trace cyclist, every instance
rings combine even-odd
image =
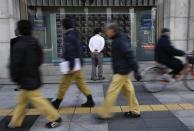
[[[162,33],[160,38],[159,39],[157,45],[156,43],[155,52],[155,58],[157,62],[168,67],[168,68],[172,69],[172,73],[171,71],[168,75],[166,73],[165,76],[166,76],[168,80],[179,79],[181,72],[184,68],[184,65],[182,61],[176,58],[176,56],[184,56],[185,54],[185,52],[181,50],[177,49],[176,48],[172,46],[172,44],[170,40],[170,30],[166,28],[164,28],[161,33]]]

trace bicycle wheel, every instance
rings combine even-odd
[[[145,69],[142,73],[143,81],[143,85],[146,90],[147,91],[153,93],[159,92],[163,90],[166,86],[168,82],[165,82],[165,81],[161,79],[161,77],[164,73],[164,69],[160,67],[150,67],[152,68]]]
[[[190,72],[186,74],[183,80],[185,87],[192,91],[194,91],[194,76],[190,73],[192,72]]]

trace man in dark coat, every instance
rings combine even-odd
[[[64,41],[63,58],[64,60],[69,62],[69,66],[70,70],[69,73],[64,75],[60,84],[56,100],[52,102],[53,106],[57,109],[59,108],[62,101],[69,87],[74,80],[77,86],[80,90],[86,97],[87,99],[86,103],[85,103],[80,106],[85,107],[94,107],[95,105],[95,103],[94,103],[91,91],[86,82],[84,76],[82,69],[81,69],[77,71],[73,71],[74,68],[76,63],[75,62],[76,58],[77,59],[81,62],[81,65],[83,65],[83,53],[81,45],[81,41],[79,37],[79,32],[75,30],[72,23],[74,23],[69,19],[64,19],[62,24],[65,30],[64,37]]]
[[[185,54],[185,52],[181,50],[177,49],[173,47],[171,42],[170,39],[169,34],[170,36],[170,30],[165,28],[162,30],[162,34],[156,45],[155,50],[155,58],[157,62],[168,67],[169,68],[173,70],[171,73],[173,76],[173,78],[176,78],[177,75],[179,75],[179,73],[183,70],[184,66],[181,60],[177,59],[176,56],[184,56]]]
[[[46,125],[46,127],[51,128],[52,128],[56,127],[60,125],[62,121],[59,114],[55,108],[46,100],[43,97],[39,90],[40,87],[42,83],[41,82],[40,66],[41,66],[43,59],[42,51],[41,47],[38,42],[33,36],[32,38],[32,26],[30,21],[24,20],[22,20],[17,23],[17,27],[20,34],[20,38],[15,41],[13,46],[11,50],[12,53],[10,59],[10,75],[13,82],[17,83],[20,88],[20,93],[18,98],[18,102],[13,114],[11,121],[8,126],[8,128],[19,128],[22,126],[24,119],[25,114],[25,110],[27,107],[29,101],[31,101],[34,106],[40,111],[40,113],[47,117],[48,121],[49,121]]]
[[[128,101],[128,104],[130,108],[130,111],[125,113],[126,118],[127,117],[134,117],[132,118],[140,117],[140,110],[138,101],[136,97],[134,88],[132,83],[129,79],[129,75],[133,70],[135,74],[135,78],[138,80],[142,79],[141,78],[138,72],[138,66],[137,61],[136,61],[132,51],[130,48],[130,41],[129,39],[124,33],[120,32],[117,25],[113,23],[113,24],[108,25],[106,30],[106,34],[109,38],[113,40],[112,43],[112,61],[113,71],[114,75],[113,75],[111,83],[109,86],[105,100],[103,108],[100,114],[99,119],[107,119],[111,118],[111,112],[110,114],[113,105],[121,90],[122,90],[126,97]]]

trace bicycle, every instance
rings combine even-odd
[[[184,70],[183,68],[183,73],[181,75],[182,78],[181,79],[174,82],[167,81],[162,78],[163,75],[166,74],[170,73],[169,69],[166,67],[160,64],[152,67],[149,67],[143,70],[142,73],[142,80],[143,86],[146,90],[147,91],[153,93],[159,92],[165,89],[168,85],[173,84],[176,82],[181,81],[183,82],[184,86],[188,89],[192,91],[194,91],[194,53],[190,53],[186,55],[186,62]],[[190,65],[192,66],[189,66]]]

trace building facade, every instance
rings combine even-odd
[[[63,35],[63,30],[61,24],[61,20],[64,18],[72,18],[77,29],[81,34],[82,45],[84,50],[84,55],[86,62],[90,63],[90,55],[88,47],[88,40],[93,34],[93,30],[96,28],[103,28],[108,22],[117,22],[121,30],[122,30],[128,35],[131,40],[131,46],[135,53],[138,60],[141,61],[154,61],[154,46],[162,28],[167,27],[171,29],[171,39],[176,47],[185,50],[193,50],[194,30],[194,0],[93,0],[93,3],[89,3],[89,0],[84,1],[85,0],[0,0],[0,28],[1,26],[0,35],[0,57],[1,61],[0,68],[0,77],[7,77],[7,63],[9,56],[9,39],[14,36],[15,22],[20,19],[28,19],[32,21],[33,25],[33,35],[38,38],[43,48],[46,65],[51,65],[60,61],[62,51]],[[109,62],[111,57],[110,47],[111,41],[104,36],[106,40],[106,46],[104,50],[105,61]]]

